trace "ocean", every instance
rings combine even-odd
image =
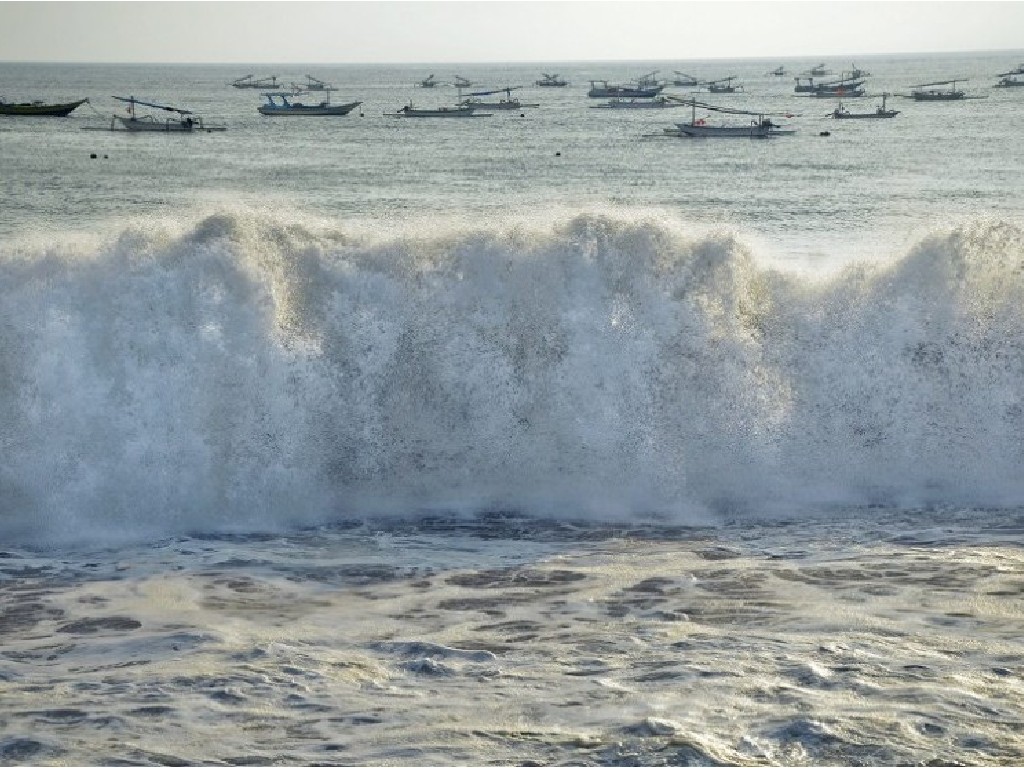
[[[853,111],[873,111],[881,94],[955,76],[974,100],[925,103],[890,95],[893,120],[828,120],[836,101],[795,95],[793,78],[817,60],[748,60],[372,66],[0,64],[0,94],[11,101],[91,99],[67,118],[0,118],[0,765],[987,765],[1024,763],[1024,150],[1024,88],[992,88],[1024,53],[858,57],[870,96],[844,102]],[[767,140],[682,138],[665,135],[690,109],[598,110],[586,95],[590,80],[627,81],[652,71],[738,78],[743,92],[699,97],[732,108],[769,111],[796,133]],[[302,83],[308,73],[338,86],[332,102],[363,101],[347,117],[261,117],[259,92],[228,85],[248,73]],[[453,105],[455,87],[416,88],[429,73],[449,83],[457,74],[539,105],[472,119],[398,119],[400,107]],[[190,109],[224,131],[150,135],[105,130],[126,108],[114,95]],[[569,79],[567,88],[535,87],[543,71]]]

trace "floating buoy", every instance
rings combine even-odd
[[[95,153],[91,153],[90,155],[90,159],[97,159],[97,154]]]
[[[560,157],[561,156],[561,152],[560,151],[556,151],[555,155],[556,157]]]
[[[829,131],[823,131],[819,133],[819,136],[826,137],[830,136],[831,135]]]

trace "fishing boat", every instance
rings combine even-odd
[[[817,85],[810,95],[817,98],[854,98],[864,96],[866,92],[860,87],[864,84],[862,80],[841,80]]]
[[[591,87],[587,95],[591,98],[650,98],[658,95],[663,89],[662,85],[645,86],[635,85],[614,85],[605,80],[590,80]]]
[[[872,73],[859,69],[855,63],[852,63],[850,72],[844,73],[844,77],[848,79],[859,79],[869,77]]]
[[[797,78],[797,86],[795,91],[799,93],[806,93],[814,97],[827,98],[848,98],[865,95],[861,87],[865,81],[861,79],[842,78],[822,83],[815,83],[812,78],[808,78],[807,84],[800,84],[801,78]]]
[[[88,100],[84,99],[72,102],[64,103],[47,104],[41,101],[36,101],[25,103],[13,103],[0,99],[0,115],[15,116],[42,116],[65,117]]]
[[[985,98],[980,96],[968,96],[965,91],[956,87],[956,82],[967,82],[963,79],[952,79],[954,80],[939,81],[909,86],[912,90],[909,97],[917,101],[955,101],[969,99]]]
[[[277,76],[272,76],[260,79],[256,79],[252,73],[237,79],[229,84],[233,87],[241,89],[278,89]]]
[[[717,94],[728,93],[733,93],[744,90],[742,85],[734,85],[733,82],[737,79],[735,75],[723,78],[712,80],[704,81],[703,85],[707,86],[709,92]]]
[[[397,117],[412,118],[460,118],[489,117],[493,113],[478,112],[475,106],[458,105],[453,107],[443,106],[431,109],[417,108],[411,103],[398,110],[395,114]]]
[[[560,78],[558,74],[542,73],[542,79],[535,81],[535,85],[542,87],[564,87],[568,85],[568,81]]]
[[[295,92],[279,92],[266,92],[262,94],[266,99],[265,103],[257,107],[258,113],[268,116],[343,116],[349,114],[352,110],[361,105],[362,101],[355,101],[343,104],[330,104],[329,92],[324,100],[316,104],[304,104],[300,102],[294,101],[294,97],[301,95],[307,91]]]
[[[999,82],[993,86],[1001,88],[1014,87],[1019,87],[1024,86],[1024,79],[1017,78],[1024,75],[1024,63],[1016,68],[1007,72],[998,74],[997,77],[1001,78]]]
[[[511,95],[511,91],[521,89],[523,86],[508,86],[498,89],[474,92],[469,94],[470,98],[462,99],[460,90],[460,97],[457,103],[462,106],[468,106],[478,109],[514,110],[530,107],[540,107],[539,103],[524,103]],[[505,92],[506,98],[495,101],[484,101],[479,98],[493,95]]]
[[[474,84],[472,81],[459,75],[454,75],[454,84],[456,88],[465,89],[473,86]]]
[[[787,74],[785,69],[782,65],[766,73],[766,75],[771,76],[784,76]]]
[[[417,85],[424,88],[432,88],[436,86],[438,81],[435,78],[435,74],[430,74],[428,77],[418,82]]]
[[[308,74],[305,76],[308,81],[304,84],[291,83],[295,92],[329,92],[339,90],[335,87]]]
[[[119,122],[128,132],[164,132],[189,133],[199,131],[225,131],[225,126],[205,124],[202,118],[197,116],[190,110],[142,101],[132,96],[128,97],[113,96],[114,99],[128,104],[128,117],[114,115],[111,121],[110,130],[116,130]],[[173,113],[177,116],[160,119],[150,114],[139,117],[135,112],[138,105]]]
[[[666,96],[659,96],[649,99],[641,99],[637,98],[629,99],[612,99],[604,103],[592,105],[591,108],[600,109],[649,109],[678,108],[686,105],[677,99]]]
[[[805,74],[812,77],[816,77],[825,76],[831,74],[831,71],[827,69],[825,63],[820,63],[810,68]]]
[[[846,109],[841,101],[830,116],[834,119],[869,119],[892,118],[900,113],[896,110],[886,109],[886,99],[891,94],[883,93],[881,105],[874,112],[853,113]]]
[[[691,75],[677,71],[673,71],[676,77],[671,84],[678,87],[697,87],[702,83],[699,79]]]
[[[793,114],[748,111],[716,106],[690,99],[681,101],[685,105],[691,106],[691,120],[687,123],[678,123],[675,128],[664,128],[665,135],[698,138],[741,138],[764,139],[794,134],[795,130],[786,128],[773,122],[771,117],[781,117],[792,118]],[[697,118],[697,107],[707,111],[731,115],[741,115],[755,118],[744,124],[712,124],[704,117]]]

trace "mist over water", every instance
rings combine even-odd
[[[680,222],[607,213],[473,227],[439,218],[430,226],[367,229],[345,222],[229,208],[196,220],[139,220],[111,238],[3,246],[0,262],[0,446],[0,530],[8,540],[55,542],[214,530],[277,529],[386,513],[509,511],[586,520],[657,519],[683,523],[853,505],[1010,505],[1024,503],[1024,409],[1024,239],[1017,225],[986,220],[926,237],[897,259],[812,275],[776,269],[737,232],[693,232]]]

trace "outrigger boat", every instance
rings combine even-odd
[[[677,77],[673,81],[672,85],[679,87],[697,87],[702,83],[699,79],[691,75],[677,71],[673,71]]]
[[[568,81],[560,78],[558,74],[542,73],[542,79],[535,81],[535,85],[542,87],[563,87],[568,85]]]
[[[886,98],[891,94],[883,93],[881,105],[873,112],[857,113],[852,113],[843,106],[842,101],[830,115],[834,119],[867,119],[892,118],[899,114],[899,111],[895,110],[886,109]]]
[[[996,75],[1002,79],[992,87],[1004,88],[1011,87],[1020,87],[1024,86],[1024,80],[1017,79],[1018,76],[1024,75],[1024,63],[1013,70]]]
[[[703,84],[707,86],[710,93],[733,93],[744,90],[742,85],[733,85],[733,81],[737,79],[735,75],[715,80],[704,81]]]
[[[294,91],[298,93],[305,92],[324,92],[337,91],[337,88],[325,82],[307,74],[307,83],[303,85],[301,84],[292,83]]]
[[[489,117],[493,113],[478,112],[474,106],[459,105],[452,107],[444,106],[432,109],[417,108],[411,103],[396,112],[394,116],[408,118],[460,118]]]
[[[795,130],[786,128],[773,122],[770,117],[781,117],[792,118],[793,114],[760,112],[720,107],[690,99],[680,101],[692,109],[691,119],[690,123],[678,123],[675,128],[664,128],[665,135],[698,138],[724,138],[728,137],[741,138],[764,139],[794,134]],[[696,111],[697,107],[713,112],[734,115],[744,115],[754,117],[748,124],[721,124],[715,125],[708,123],[706,118],[697,118]]]
[[[811,96],[819,98],[852,98],[864,96],[865,92],[861,87],[864,81],[860,80],[841,79],[839,80],[817,85],[811,93]]]
[[[116,125],[119,121],[124,129],[130,132],[171,132],[220,131],[227,130],[222,125],[206,125],[202,118],[197,116],[190,110],[141,101],[132,97],[123,97],[113,96],[114,99],[128,104],[128,118],[116,115],[112,117],[110,129],[117,130]],[[152,115],[136,116],[136,105],[144,106],[177,114],[177,117],[168,117],[161,121]]]
[[[331,105],[328,91],[326,98],[317,105],[309,105],[289,100],[308,91],[292,92],[280,92],[266,92],[262,94],[267,101],[256,109],[260,114],[268,116],[343,116],[349,114],[352,110],[361,105],[362,101],[355,101],[343,104]]]
[[[686,105],[673,97],[665,96],[658,96],[650,99],[640,99],[636,98],[630,99],[612,99],[607,102],[599,104],[591,105],[591,108],[604,109],[647,109],[678,108]]]
[[[276,76],[272,76],[260,79],[255,79],[253,74],[249,74],[230,83],[230,86],[241,89],[276,89],[278,85]]]
[[[799,78],[795,79],[797,84],[794,90],[797,93],[806,93],[811,95],[825,98],[834,97],[851,97],[865,95],[860,88],[864,81],[860,79],[842,78],[824,83],[815,83],[813,78]],[[808,80],[806,84],[800,83],[804,79]]]
[[[967,82],[963,79],[955,79],[953,80],[941,81],[909,86],[913,89],[909,97],[917,101],[950,101],[986,98],[983,96],[969,96],[962,90],[956,88],[956,82]],[[939,88],[939,86],[950,86],[945,89]]]
[[[73,102],[50,104],[46,104],[41,101],[35,101],[27,103],[11,103],[0,99],[0,115],[15,116],[42,116],[65,117],[84,103],[89,102],[87,98]]]
[[[591,87],[587,95],[591,98],[649,98],[659,95],[663,89],[663,85],[644,86],[638,85],[613,85],[605,80],[590,80]]]
[[[470,97],[488,96],[500,93],[505,93],[507,98],[496,101],[482,101],[477,98],[461,99],[461,92],[457,103],[461,106],[468,106],[479,109],[514,110],[530,107],[540,107],[539,103],[523,103],[517,98],[512,97],[511,90],[519,90],[523,86],[506,86],[505,88],[469,93]]]

